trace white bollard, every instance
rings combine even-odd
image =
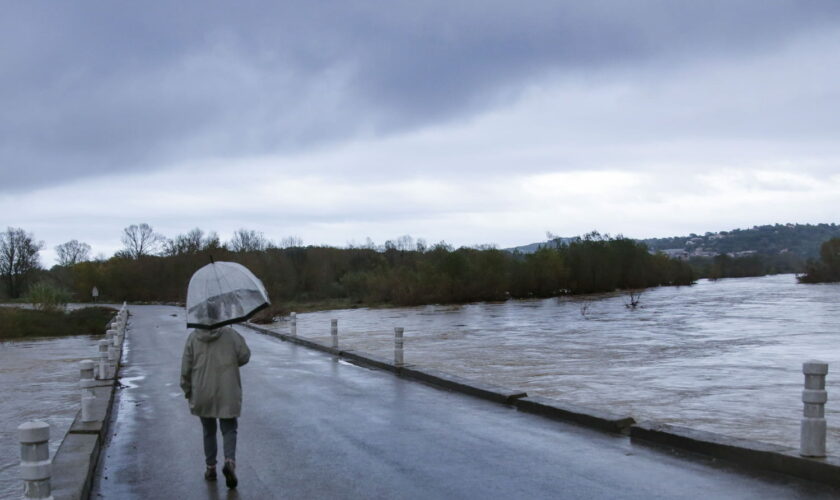
[[[117,349],[113,343],[109,344],[107,353],[108,357],[108,363],[111,370],[111,373],[115,373],[115,369],[117,362]]]
[[[81,422],[90,422],[95,420],[92,411],[95,398],[94,386],[95,382],[94,377],[94,362],[90,360],[84,360],[80,362],[80,377],[81,399]]]
[[[331,332],[332,348],[337,349],[338,347],[338,319],[331,319]]]
[[[801,421],[801,432],[800,455],[810,457],[824,457],[826,453],[826,421],[824,417],[824,406],[827,400],[827,393],[825,389],[825,378],[828,371],[828,363],[812,360],[803,364],[802,370],[805,376],[805,387],[802,393],[802,400],[804,404],[803,417]]]
[[[400,367],[404,366],[404,339],[403,334],[405,329],[401,327],[395,327],[395,341],[394,362],[395,366]]]
[[[51,463],[49,455],[49,441],[50,427],[48,423],[41,421],[30,421],[18,426],[21,458],[20,469],[22,478],[24,482],[24,499],[52,499],[50,478],[51,474]]]
[[[111,329],[113,330],[108,330],[106,333],[106,337],[111,339],[112,344],[113,346],[117,346],[119,345],[118,340],[118,335],[119,337],[118,330],[116,329]]]
[[[99,377],[101,380],[108,379],[108,340],[99,340]]]
[[[297,335],[297,320],[296,313],[291,311],[290,316],[290,333],[293,337]]]

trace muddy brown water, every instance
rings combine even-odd
[[[627,309],[628,298],[625,294],[412,308],[339,310],[298,315],[298,335],[329,343],[330,319],[338,318],[340,346],[393,358],[393,327],[405,327],[405,362],[577,404],[631,415],[638,420],[653,420],[798,448],[802,383],[801,363],[814,357],[829,362],[827,415],[829,428],[829,449],[840,455],[840,285],[800,285],[792,274],[767,277],[702,281],[692,287],[665,287],[644,291],[639,309]],[[288,331],[288,321],[273,325],[277,330]]]

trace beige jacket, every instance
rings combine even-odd
[[[180,385],[189,403],[191,413],[201,417],[224,418],[236,418],[241,415],[242,393],[239,367],[244,365],[249,361],[250,351],[242,336],[229,326],[212,330],[204,330],[196,329],[191,332],[186,342],[182,358],[181,377]]]

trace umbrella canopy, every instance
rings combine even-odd
[[[258,311],[269,305],[268,295],[261,281],[242,265],[231,262],[213,262],[196,271],[189,282],[187,297],[187,327],[205,329],[212,329],[234,323],[245,321]]]

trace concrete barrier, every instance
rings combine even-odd
[[[572,422],[589,427],[613,433],[626,433],[630,427],[636,422],[632,417],[580,406],[539,396],[527,396],[515,400],[513,404],[521,411],[545,416],[554,419]]]
[[[112,340],[111,347],[114,351],[114,369],[108,373],[106,379],[98,379],[86,385],[96,395],[88,409],[87,422],[83,417],[81,409],[77,414],[67,433],[64,437],[52,461],[52,495],[55,500],[86,500],[89,496],[101,448],[105,442],[117,386],[117,378],[121,365],[122,345],[115,347]],[[123,325],[127,316],[127,311],[123,315]]]
[[[24,499],[40,499],[53,500],[51,483],[52,471],[52,466],[49,455],[49,447],[50,425],[42,421],[29,421],[18,426],[21,459],[20,466],[21,476],[24,483]]]
[[[790,475],[835,486],[840,486],[840,457],[828,457],[820,459],[799,456],[799,450],[791,448],[693,429],[665,424],[642,422],[629,427],[630,439],[641,443],[652,443],[657,445],[689,451],[724,460],[737,465],[757,470],[771,471]]]

